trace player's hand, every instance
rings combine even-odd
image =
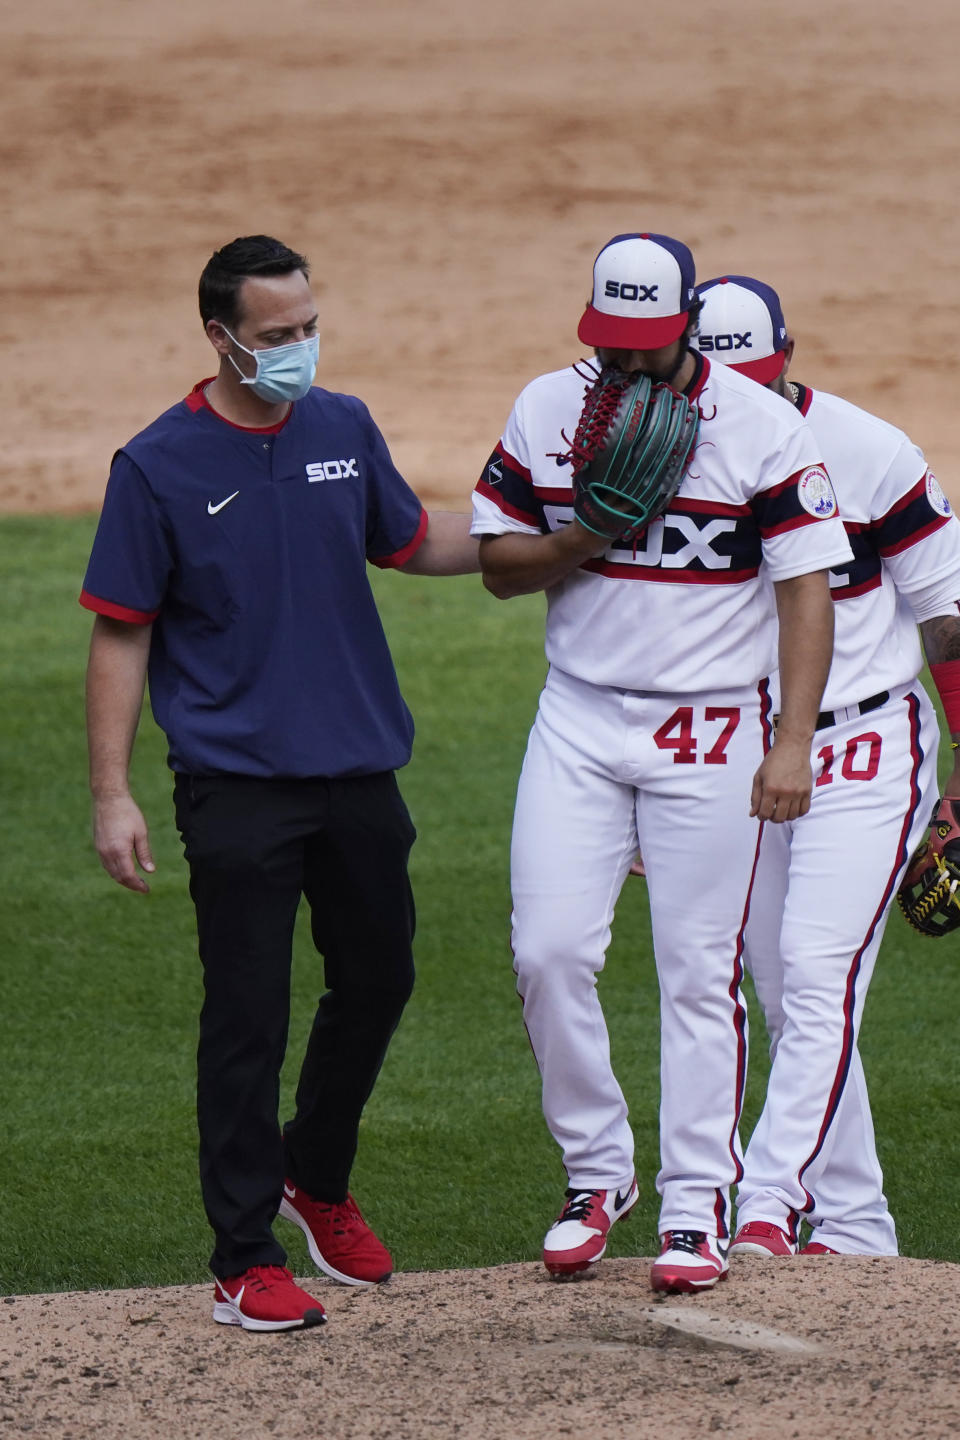
[[[634,860],[629,869],[628,874],[633,876],[646,877],[646,872],[643,860],[642,852],[638,851]]]
[[[778,737],[762,762],[753,779],[750,814],[764,821],[768,820],[778,823],[793,820],[809,811],[812,788],[812,773],[809,743],[792,741],[784,737]]]
[[[149,893],[149,886],[137,871],[137,863],[144,872],[153,873],[155,869],[149,842],[148,828],[142,813],[130,795],[99,798],[94,803],[94,844],[104,869],[119,884],[136,892]]]

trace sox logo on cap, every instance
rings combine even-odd
[[[697,296],[704,302],[699,319],[699,333],[692,342],[702,353],[718,355],[728,365],[762,384],[767,384],[782,372],[789,340],[778,295],[772,288],[755,279],[736,274],[706,281],[697,287]]]
[[[692,254],[685,244],[662,234],[619,234],[604,246],[595,259],[593,291],[577,330],[581,341],[594,347],[644,350],[665,347],[679,338],[687,327],[689,308],[695,299],[695,269]]]

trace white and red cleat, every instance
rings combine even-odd
[[[787,1231],[772,1223],[760,1221],[746,1223],[738,1229],[730,1248],[731,1254],[742,1255],[748,1254],[769,1257],[788,1257],[797,1254],[797,1245]]]
[[[238,1325],[247,1330],[258,1331],[272,1331],[311,1327],[324,1324],[326,1320],[324,1309],[320,1302],[296,1285],[290,1271],[281,1266],[255,1266],[236,1276],[216,1280],[213,1319],[221,1324]]]
[[[608,1233],[613,1224],[626,1218],[638,1199],[639,1192],[635,1176],[630,1185],[623,1190],[589,1190],[567,1189],[564,1208],[545,1236],[542,1259],[547,1270],[554,1276],[572,1275],[587,1269],[601,1258],[605,1251]]]
[[[728,1269],[727,1255],[729,1244],[722,1242],[714,1235],[699,1231],[680,1230],[665,1232],[661,1238],[661,1252],[650,1268],[651,1287],[658,1292],[697,1292],[711,1287],[726,1276]]]
[[[802,1255],[838,1255],[841,1253],[818,1241],[811,1241],[798,1252]]]

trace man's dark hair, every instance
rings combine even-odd
[[[240,317],[239,292],[244,280],[250,277],[284,275],[299,270],[309,279],[309,266],[305,258],[274,238],[262,235],[237,238],[213,254],[202,272],[199,283],[199,308],[204,327],[210,319],[216,319],[233,330]]]
[[[699,296],[688,306],[687,311],[688,321],[685,333],[688,335],[699,333],[699,320],[705,302]]]

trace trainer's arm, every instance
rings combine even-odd
[[[97,615],[94,622],[86,679],[86,704],[90,786],[93,799],[94,843],[103,866],[116,882],[132,890],[147,893],[150,887],[137,872],[135,860],[146,873],[155,871],[146,822],[130,793],[128,779],[129,765],[144,694],[152,626],[132,624]]]
[[[465,513],[430,511],[428,517],[428,527],[426,535],[409,561],[398,568],[404,573],[439,576],[477,573],[480,569],[478,539],[470,534],[471,514]]]
[[[603,553],[609,543],[574,520],[555,531],[543,536],[514,533],[482,537],[480,543],[480,561],[485,587],[498,598],[505,599],[546,589],[562,580],[586,560]]]
[[[751,800],[751,815],[778,823],[796,818],[809,810],[812,787],[811,749],[821,700],[832,658],[834,616],[827,571],[817,571],[774,583],[779,623],[779,659],[781,706],[774,743],[754,777]]]

